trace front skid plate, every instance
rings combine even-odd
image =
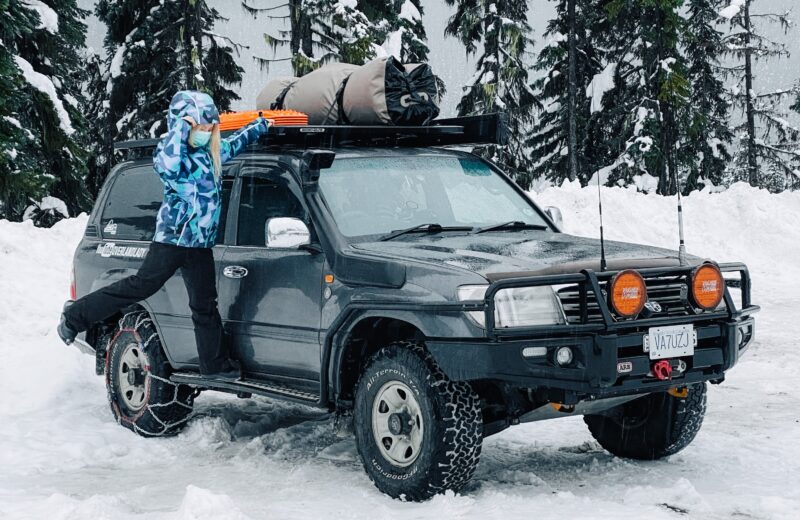
[[[530,422],[551,419],[573,415],[586,415],[597,414],[626,402],[645,396],[646,394],[638,394],[594,400],[581,401],[572,408],[561,407],[560,409],[549,404],[544,405],[531,411],[526,413],[519,417],[520,422]]]

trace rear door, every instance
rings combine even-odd
[[[140,266],[154,235],[157,213],[163,200],[163,185],[149,160],[122,171],[115,177],[101,209],[99,225],[102,242],[96,249],[96,260],[103,263],[104,271],[98,273],[91,290],[107,285],[136,272]],[[146,303],[152,309],[170,360],[177,366],[198,364],[191,312],[188,303],[188,295],[179,270],[156,294],[147,299]],[[235,173],[240,163],[231,162],[225,166],[223,173],[223,209],[217,243],[213,250],[219,277],[219,261],[224,250],[226,215]]]
[[[235,190],[234,205],[238,204],[235,227],[236,239],[225,251],[222,266],[232,268],[237,277],[220,276],[220,309],[236,355],[244,364],[247,371],[281,379],[290,384],[319,381],[320,363],[319,335],[323,281],[324,255],[296,248],[269,248],[265,242],[265,225],[270,218],[291,217],[301,219],[312,228],[298,185],[288,170],[274,162],[243,165]]]

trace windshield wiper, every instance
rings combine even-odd
[[[545,230],[549,229],[547,225],[530,224],[520,221],[510,221],[502,223],[496,224],[474,229],[471,234],[476,234],[503,229],[520,230]]]
[[[406,234],[418,232],[438,233],[442,231],[467,231],[473,229],[469,227],[444,227],[437,223],[427,223],[423,224],[417,225],[408,228],[394,231],[379,238],[378,241],[387,241]]]

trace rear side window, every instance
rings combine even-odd
[[[103,209],[101,220],[101,229],[104,238],[111,239],[150,241],[154,236],[156,217],[163,199],[163,186],[158,176],[151,165],[128,169],[121,172],[117,175]]]

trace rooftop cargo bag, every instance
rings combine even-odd
[[[280,78],[269,82],[257,98],[257,109],[292,109],[308,114],[310,124],[395,125],[425,125],[438,115],[436,78],[428,64],[400,64],[393,56],[374,60],[362,66],[343,64],[332,64],[324,66],[294,81],[290,78]]]
[[[282,106],[284,97],[290,86],[299,79],[297,77],[287,76],[282,76],[268,82],[264,89],[259,93],[256,102],[256,106],[257,110],[273,110],[278,109]]]
[[[438,97],[436,79],[429,65],[425,64],[402,64],[393,57],[375,59],[361,67],[350,75],[344,88],[342,102],[344,122],[357,125],[423,125],[434,119],[440,113],[436,101]]]
[[[258,96],[257,109],[291,109],[307,114],[309,125],[336,125],[339,119],[339,113],[337,99],[337,94],[346,79],[359,67],[355,65],[339,63],[334,63],[322,67],[292,82],[285,78],[280,78],[269,82]],[[270,97],[277,92],[274,98]]]

